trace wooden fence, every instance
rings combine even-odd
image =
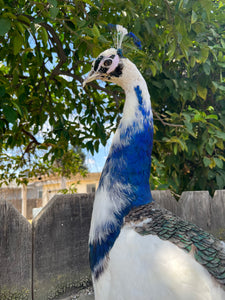
[[[88,263],[88,237],[94,194],[78,194],[76,195],[60,195],[53,198],[34,219],[31,225],[16,209],[13,205],[5,200],[0,200],[0,299],[9,300],[45,300],[58,299],[63,296],[69,295],[78,290],[86,286],[91,285],[90,274]],[[162,206],[185,219],[190,221],[219,236],[223,236],[225,229],[225,190],[217,191],[212,199],[207,191],[195,192],[184,192],[181,197],[179,203],[175,200],[169,191],[153,191],[153,198]]]

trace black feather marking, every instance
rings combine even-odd
[[[104,73],[106,73],[108,69],[109,68],[101,67],[100,66],[99,72]]]
[[[121,64],[119,64],[114,71],[110,73],[110,75],[116,77],[120,77],[122,75],[123,65]]]
[[[97,70],[100,63],[103,58],[103,56],[99,56],[96,60],[94,64],[94,71],[98,71]]]

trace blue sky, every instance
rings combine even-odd
[[[108,155],[112,140],[112,136],[111,136],[108,141],[106,145],[107,146],[100,145],[99,148],[99,152],[93,155],[92,156],[90,152],[85,152],[86,158],[86,164],[88,168],[89,172],[101,172],[105,163],[106,159]]]

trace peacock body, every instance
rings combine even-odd
[[[108,81],[118,84],[124,89],[126,97],[122,118],[113,139],[110,151],[101,175],[98,189],[95,196],[89,239],[89,257],[96,300],[158,300],[162,299],[175,300],[208,300],[213,299],[220,300],[225,299],[225,248],[222,243],[196,226],[173,216],[168,211],[159,209],[153,202],[149,184],[153,138],[153,119],[150,98],[146,82],[134,64],[128,59],[123,57],[120,49],[111,48],[100,54],[93,64],[92,69],[84,83],[97,79]]]

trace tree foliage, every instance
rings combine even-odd
[[[8,180],[16,176],[23,178],[25,172],[29,167],[29,175],[33,176],[36,172],[43,172],[58,159],[64,156],[70,148],[80,146],[91,151],[97,151],[100,143],[105,144],[110,134],[114,129],[122,111],[124,95],[119,87],[108,84],[104,85],[92,82],[84,92],[82,88],[83,78],[90,68],[93,58],[107,48],[113,46],[113,35],[108,28],[107,23],[123,25],[138,36],[142,43],[142,50],[138,50],[128,38],[124,45],[124,55],[128,57],[138,66],[145,78],[149,87],[154,112],[155,134],[153,155],[152,182],[153,187],[163,188],[170,187],[177,193],[187,190],[207,189],[211,192],[225,187],[224,155],[225,137],[225,102],[224,98],[225,86],[225,24],[224,15],[225,3],[221,0],[176,0],[172,1],[164,0],[129,0],[108,1],[93,0],[47,0],[43,1],[9,0],[0,0],[0,58],[2,62],[0,66],[0,156],[1,180]]]

